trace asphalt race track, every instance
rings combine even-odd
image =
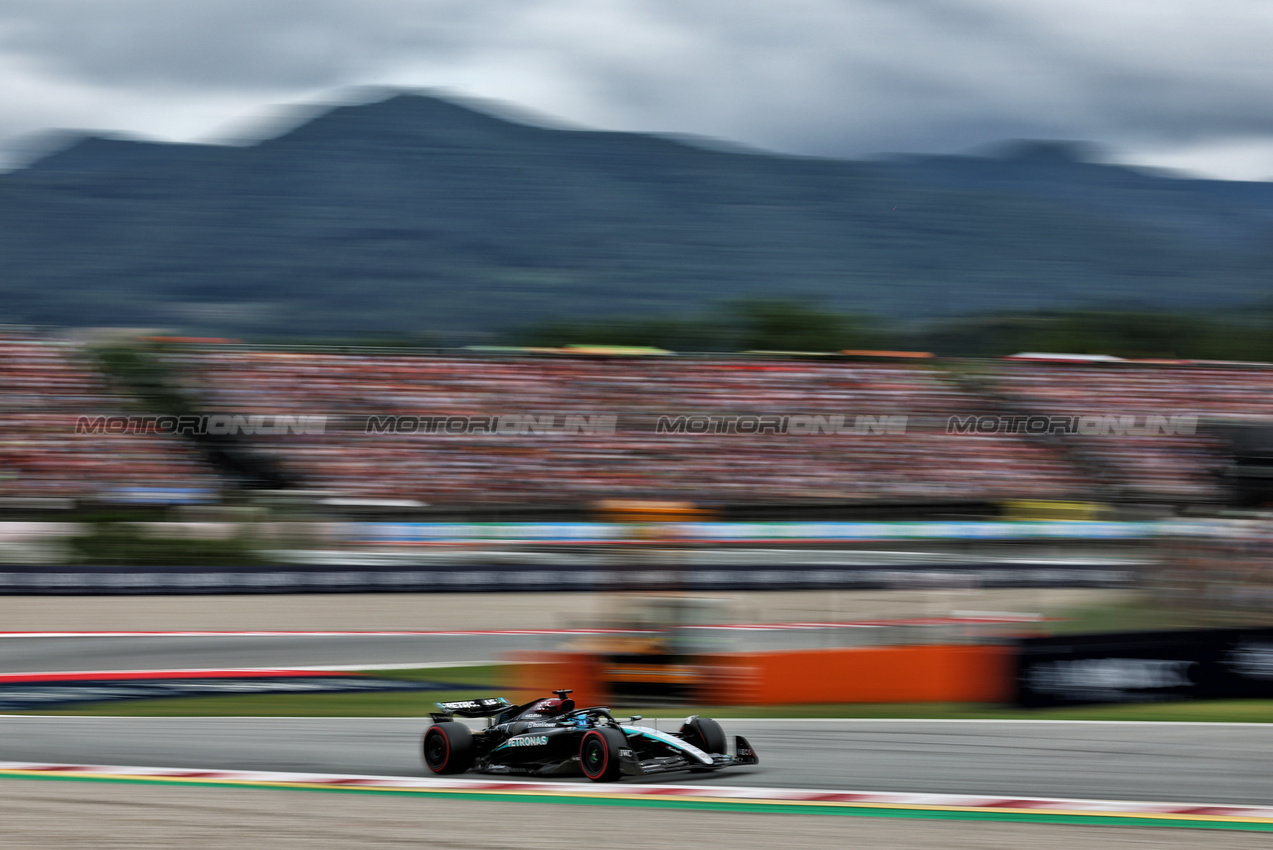
[[[726,733],[747,735],[760,754],[762,765],[710,775],[682,774],[653,777],[650,781],[778,788],[1157,801],[1228,805],[1273,805],[1273,724],[1168,724],[972,721],[724,720]],[[0,761],[387,776],[422,776],[418,744],[427,720],[364,718],[137,718],[0,716]],[[498,659],[511,649],[551,649],[570,637],[562,634],[283,634],[0,637],[0,671],[7,673],[249,667],[316,667],[436,664]],[[782,637],[773,631],[744,634],[739,640],[769,643]],[[665,720],[659,728],[675,727],[677,721]]]
[[[650,781],[844,790],[982,794],[1261,805],[1273,804],[1273,725],[959,721],[725,720],[726,733],[747,735],[761,756],[762,765],[706,776],[695,774],[656,777]],[[132,718],[0,716],[0,761],[11,761],[375,775],[423,775],[417,745],[426,721],[409,719],[187,718]]]

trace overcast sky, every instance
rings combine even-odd
[[[1119,160],[1184,168],[1239,179],[1273,179],[1273,2],[1266,0],[788,0],[47,0],[0,0],[0,145],[52,127],[109,130],[179,140],[222,138],[280,104],[328,99],[351,86],[380,85],[439,88],[470,96],[506,101],[573,124],[613,129],[708,135],[787,152],[854,157],[891,152],[958,152],[1008,138],[1081,139],[1105,144]]]

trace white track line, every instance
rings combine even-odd
[[[331,665],[309,666],[280,665],[265,667],[168,668],[153,668],[129,670],[104,669],[98,670],[59,670],[0,674],[8,677],[81,676],[87,679],[104,676],[156,674],[178,674],[195,676],[211,673],[263,673],[283,671],[324,672],[376,671],[456,668],[478,666],[500,665],[507,663],[491,660],[459,661],[378,664],[373,662],[353,665]]]
[[[125,637],[130,638],[215,637],[424,637],[503,636],[549,636],[641,633],[641,630],[596,629],[523,629],[501,630],[407,630],[385,631],[223,631],[199,630],[161,631],[69,631],[47,632],[0,632],[0,639],[97,638]]]
[[[469,630],[251,630],[162,630],[140,631],[0,631],[0,639],[106,637],[317,637],[398,636],[499,636],[576,635],[651,633],[656,630],[591,627],[587,628],[489,629]],[[851,629],[896,625],[975,625],[988,623],[1007,625],[1039,622],[1037,617],[1001,618],[924,618],[889,621],[859,621],[855,622],[813,621],[692,625],[687,628],[714,631],[800,631],[814,629]]]
[[[862,718],[742,717],[718,716],[719,720],[730,724],[779,723],[789,725],[837,723],[842,724],[974,724],[1052,725],[1063,726],[1088,725],[1168,727],[1235,727],[1251,729],[1266,728],[1273,734],[1273,722],[1213,721],[1076,720],[1060,719],[982,719]],[[375,722],[418,721],[419,718],[407,716],[338,716],[288,715],[134,716],[110,714],[73,715],[1,714],[0,717],[20,719],[28,721],[59,721],[108,720],[124,722],[185,721],[201,722],[278,721],[346,721]],[[647,721],[683,721],[687,714],[662,716],[643,715]],[[430,692],[422,691],[414,693],[426,694]]]

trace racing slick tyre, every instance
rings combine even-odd
[[[727,739],[721,726],[715,721],[709,718],[693,717],[679,730],[681,736],[690,743],[709,754],[723,754],[727,752]]]
[[[425,764],[435,774],[453,774],[462,773],[470,769],[474,762],[474,743],[473,734],[466,725],[454,721],[434,723],[425,733],[422,744],[422,753]]]
[[[588,731],[583,737],[580,743],[580,766],[585,776],[595,782],[617,781],[620,777],[619,750],[628,746],[627,738],[620,730],[610,727],[600,727]]]

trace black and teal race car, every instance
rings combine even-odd
[[[736,735],[732,756],[724,732],[716,721],[696,716],[688,718],[676,733],[639,725],[640,714],[621,722],[605,707],[576,708],[568,689],[554,691],[555,696],[517,706],[502,698],[485,698],[437,704],[441,711],[430,714],[434,723],[424,733],[422,748],[425,765],[435,774],[457,774],[472,770],[493,774],[546,776],[582,774],[595,782],[614,781],[626,776],[644,776],[682,771],[714,771],[729,767],[759,764],[758,756],[745,738]],[[488,726],[476,731],[455,718],[488,718]]]

